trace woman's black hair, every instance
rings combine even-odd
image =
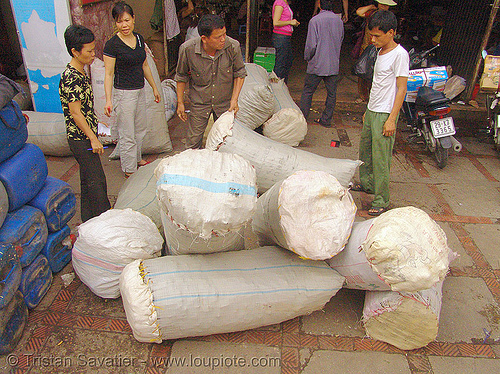
[[[67,50],[70,56],[74,57],[72,51],[73,47],[76,51],[81,52],[83,45],[93,42],[95,39],[95,37],[91,30],[83,26],[79,25],[71,25],[66,28],[64,33],[64,37]]]
[[[211,33],[216,29],[221,29],[225,27],[225,23],[223,19],[218,15],[211,14],[207,14],[202,16],[198,24],[198,31],[200,36],[210,37]]]
[[[120,17],[121,16],[125,13],[128,13],[131,17],[132,15],[133,18],[134,14],[132,7],[125,2],[123,1],[119,1],[113,6],[112,11],[112,15],[113,19],[117,22]]]

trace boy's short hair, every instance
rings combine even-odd
[[[387,10],[378,10],[371,16],[369,20],[368,25],[369,31],[376,27],[380,30],[385,33],[392,29],[392,30],[396,31],[397,27],[397,19],[395,15],[391,11]]]
[[[202,36],[210,37],[211,33],[216,29],[221,29],[225,27],[225,23],[223,19],[218,15],[208,14],[201,17],[198,24],[198,31],[201,37]]]
[[[73,47],[76,51],[81,52],[83,45],[93,42],[95,39],[93,32],[89,29],[83,26],[79,25],[71,25],[66,28],[64,33],[64,37],[67,50],[70,56],[74,57],[72,51]]]
[[[134,12],[131,6],[127,4],[127,3],[123,1],[119,1],[113,6],[111,16],[112,14],[112,18],[116,21],[118,21],[119,17],[125,13],[127,13],[132,17],[134,16]]]
[[[320,6],[321,10],[332,11],[333,11],[333,1],[331,0],[320,0]]]

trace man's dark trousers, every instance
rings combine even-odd
[[[301,97],[300,108],[305,118],[307,119],[311,106],[313,96],[321,80],[324,81],[327,91],[327,96],[325,104],[325,108],[320,119],[321,124],[329,126],[332,122],[333,113],[336,103],[336,92],[338,75],[320,76],[312,74],[306,74],[304,82],[304,86]]]

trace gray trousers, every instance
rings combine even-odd
[[[307,119],[311,106],[313,96],[321,80],[324,80],[327,91],[327,96],[325,104],[325,108],[320,119],[320,123],[326,125],[330,125],[332,121],[333,113],[336,103],[336,94],[338,75],[324,76],[320,76],[312,74],[306,74],[304,81],[304,87],[302,92],[300,104],[299,106],[305,118]]]
[[[141,150],[143,140],[147,132],[147,123],[145,88],[136,90],[123,90],[115,89],[113,98],[114,100],[114,107],[117,117],[117,124],[119,136],[120,156],[122,172],[131,173],[137,171],[137,164],[142,158],[142,154]]]

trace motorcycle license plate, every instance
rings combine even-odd
[[[432,132],[435,138],[440,138],[442,137],[454,135],[456,131],[455,130],[454,122],[452,117],[441,118],[443,119],[434,120],[430,121]]]

